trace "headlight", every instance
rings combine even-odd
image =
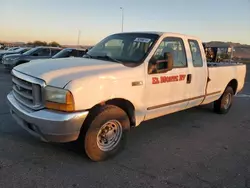
[[[15,58],[10,58],[11,61],[17,60],[19,58],[17,57]]]
[[[14,61],[18,59],[19,58],[13,58],[3,57],[3,60],[8,61]]]
[[[46,86],[45,89],[45,101],[46,101],[45,105],[48,109],[52,109],[56,110],[65,111],[69,112],[74,111],[74,101],[73,96],[71,92],[67,90],[53,87],[49,86]]]

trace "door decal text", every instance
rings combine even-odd
[[[152,84],[158,84],[163,83],[174,82],[181,81],[185,80],[186,76],[187,75],[182,74],[181,75],[173,76],[164,76],[156,77],[152,77]]]

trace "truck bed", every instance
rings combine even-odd
[[[243,63],[229,62],[219,62],[221,63],[215,62],[209,62],[208,64],[207,62],[208,68],[208,75],[209,81],[206,90],[206,92],[208,95],[202,104],[206,104],[211,102],[220,98],[228,84],[232,81],[237,83],[236,91],[236,95],[243,87],[246,73],[246,65],[242,64]]]
[[[210,67],[218,67],[229,66],[233,66],[244,65],[244,64],[236,62],[207,62],[207,66]]]

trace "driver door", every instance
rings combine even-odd
[[[180,110],[185,109],[188,103],[186,100],[188,96],[188,92],[186,92],[187,86],[187,75],[189,71],[186,55],[185,46],[183,41],[181,38],[173,37],[167,37],[161,42],[155,53],[151,59],[148,64],[148,72],[146,76],[146,98],[147,114],[144,120],[155,118],[167,114],[175,112]],[[163,60],[165,52],[171,53],[173,57],[173,69],[169,71],[161,73],[163,71],[157,70],[154,66],[157,60]]]

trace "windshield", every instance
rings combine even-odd
[[[20,48],[12,51],[16,52],[18,52],[16,53],[22,52],[26,50],[25,48]]]
[[[30,55],[38,49],[39,48],[33,48],[29,50],[22,54],[26,55]]]
[[[8,49],[6,50],[8,51],[12,51],[16,48],[10,48]]]
[[[84,57],[99,59],[118,62],[124,63],[128,62],[129,63],[138,63],[142,62],[149,52],[156,41],[159,37],[160,36],[156,34],[136,33],[119,33],[121,34],[116,34],[109,36],[108,37],[104,39],[92,48],[91,49]]]
[[[64,49],[62,50],[53,56],[52,58],[59,58],[70,57],[72,55],[72,51],[74,50],[71,49]]]

